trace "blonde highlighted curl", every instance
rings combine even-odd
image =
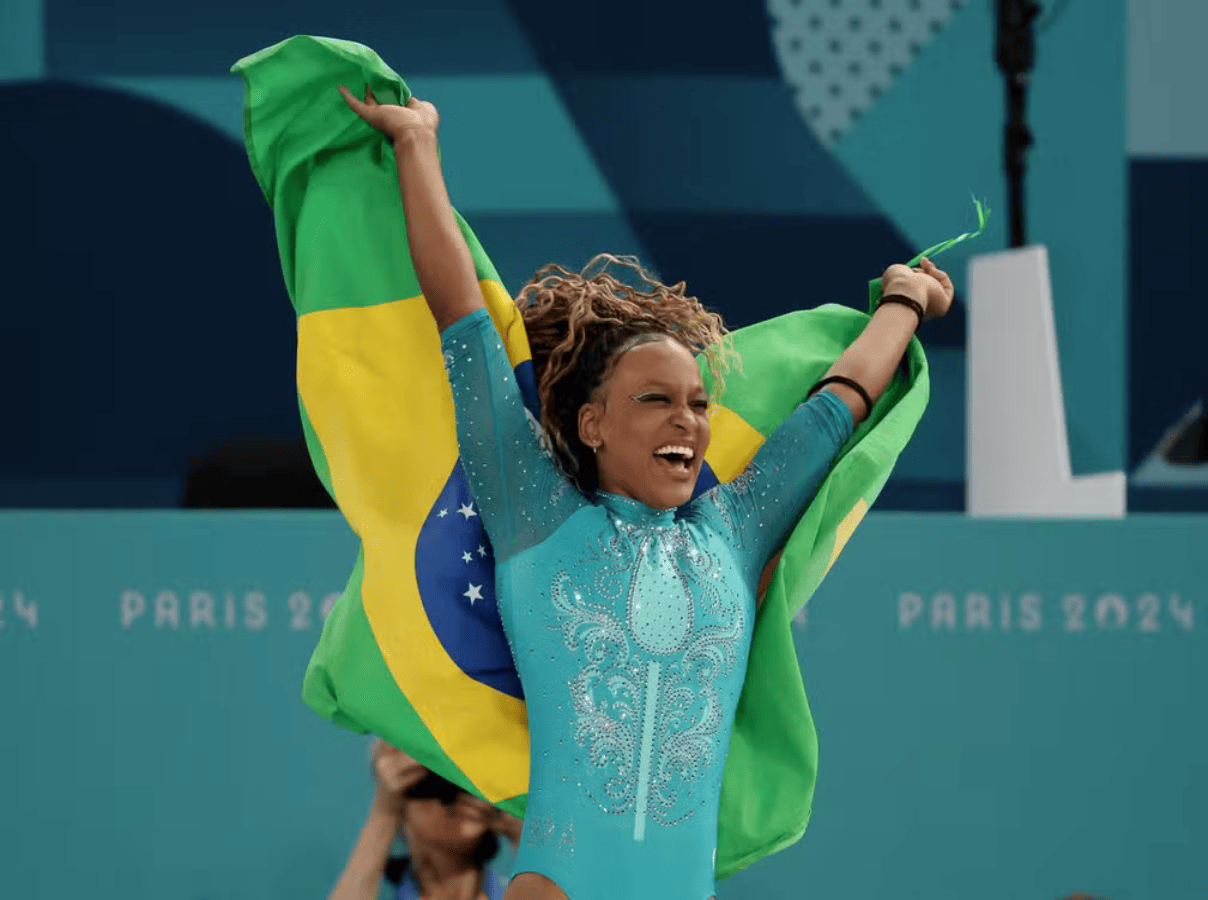
[[[578,274],[552,264],[540,269],[517,297],[532,354],[541,405],[542,422],[561,470],[585,493],[590,494],[599,486],[594,455],[578,438],[578,412],[611,374],[621,354],[639,344],[665,338],[676,340],[696,355],[702,354],[713,383],[712,396],[723,393],[726,370],[742,364],[721,316],[705,309],[696,297],[688,295],[684,281],[667,287],[647,273],[635,258],[600,253]]]

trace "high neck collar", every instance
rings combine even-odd
[[[597,499],[614,517],[630,524],[668,527],[673,526],[677,508],[661,510],[655,509],[637,500],[597,490],[596,495]]]

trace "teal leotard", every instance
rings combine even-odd
[[[770,438],[741,477],[713,488],[679,510],[656,510],[634,500],[602,493],[589,500],[562,477],[540,445],[497,332],[485,311],[477,311],[446,328],[441,339],[454,396],[461,458],[495,555],[499,610],[525,693],[530,731],[530,779],[523,837],[514,872],[536,872],[556,882],[571,900],[705,900],[713,894],[720,789],[731,725],[744,677],[755,612],[755,590],[762,568],[796,523],[854,426],[844,402],[824,391],[800,407]]]

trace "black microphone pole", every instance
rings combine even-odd
[[[1006,80],[1006,117],[1004,131],[1004,166],[1008,182],[1010,238],[1012,248],[1026,245],[1026,222],[1025,183],[1027,150],[1033,141],[1026,119],[1026,103],[1029,78],[1035,59],[1035,38],[1033,24],[1042,7],[1031,0],[995,0],[997,10],[996,61]]]

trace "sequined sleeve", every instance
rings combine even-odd
[[[719,485],[704,495],[721,527],[728,532],[747,568],[748,577],[756,577],[770,556],[783,544],[813,498],[837,454],[854,430],[852,415],[845,403],[831,392],[822,391],[794,411],[768,439],[742,474],[730,482]]]
[[[477,310],[442,331],[442,348],[453,394],[460,456],[497,561],[502,561],[545,540],[574,511],[587,501],[563,478],[538,439],[537,425],[525,408],[514,372],[497,331],[486,310]]]

